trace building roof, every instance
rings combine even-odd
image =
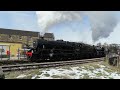
[[[45,33],[44,36],[44,38],[54,38],[54,34],[52,33]]]
[[[28,31],[20,30],[10,29],[6,29],[0,28],[0,34],[5,34],[12,35],[16,35],[27,36],[31,36],[38,37],[39,36],[39,32]]]

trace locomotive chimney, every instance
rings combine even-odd
[[[41,32],[40,36],[40,40],[41,38],[43,41],[44,37],[44,33]]]
[[[44,40],[44,37],[42,35],[41,39]]]

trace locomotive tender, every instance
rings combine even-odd
[[[96,58],[105,57],[104,48],[102,47],[94,46],[82,43],[70,42],[61,40],[51,41],[47,41],[43,39],[39,39],[35,41],[34,40],[33,47],[34,48],[32,48],[28,51],[27,56],[28,60],[33,61],[40,61],[38,62],[44,61],[48,61],[46,60],[53,61],[68,60],[76,60],[85,59]]]

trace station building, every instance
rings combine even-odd
[[[38,32],[28,31],[20,30],[10,29],[6,29],[0,28],[0,52],[5,53],[6,53],[6,51],[10,49],[11,56],[16,57],[17,53],[18,53],[18,49],[22,49],[27,47],[28,46],[32,47],[33,43],[33,41],[40,38],[40,33]]]

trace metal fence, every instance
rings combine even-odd
[[[26,60],[27,59],[26,54],[26,52],[30,49],[19,49],[18,47],[17,53],[18,54],[14,56],[10,53],[12,52],[13,53],[11,50],[11,46],[9,45],[0,45],[0,60],[24,60],[22,59]]]
[[[22,59],[26,60],[27,59],[26,52],[30,49],[18,49],[18,55],[17,56],[18,60],[24,60]]]

